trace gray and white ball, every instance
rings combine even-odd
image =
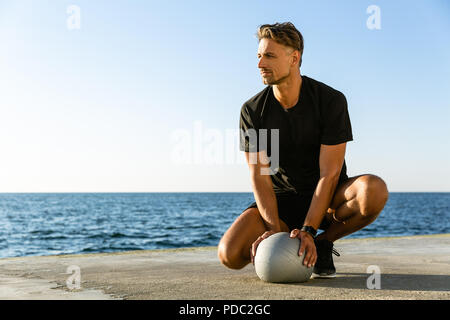
[[[262,280],[268,282],[282,283],[293,282],[305,282],[310,279],[313,269],[303,265],[305,253],[301,256],[298,255],[301,242],[299,238],[290,238],[288,232],[280,232],[272,235],[260,242],[258,246],[254,260],[254,264],[257,275]]]

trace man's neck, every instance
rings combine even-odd
[[[298,102],[302,83],[303,82],[300,73],[298,74],[278,85],[274,85],[273,88],[275,98],[279,101],[283,108],[288,109],[295,106]]]

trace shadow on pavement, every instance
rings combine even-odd
[[[380,274],[380,290],[400,290],[423,291],[450,291],[450,275],[429,275],[407,274]],[[307,283],[290,284],[295,285],[318,287],[342,288],[355,289],[368,289],[367,283],[374,284],[373,278],[369,279],[372,274],[358,273],[338,273],[335,279],[310,279]]]

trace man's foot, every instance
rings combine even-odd
[[[322,240],[315,240],[315,242],[317,253],[317,260],[315,265],[313,271],[311,278],[334,278],[336,275],[336,270],[333,261],[332,254],[339,256],[341,255],[333,248],[333,243],[330,241],[324,239]]]

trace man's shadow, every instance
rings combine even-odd
[[[398,290],[421,291],[450,291],[450,275],[429,275],[407,274],[379,274],[380,277],[378,282],[373,278],[374,274],[368,273],[337,273],[336,278],[328,279],[311,279],[304,283],[292,284],[297,285],[316,287],[342,288],[355,289],[368,289],[369,285],[372,288],[378,284],[380,290]]]

